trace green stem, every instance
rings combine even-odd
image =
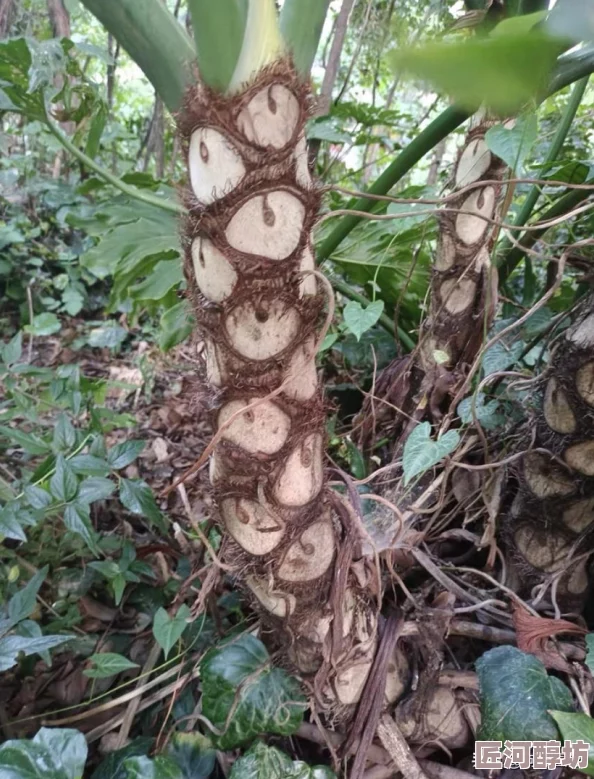
[[[387,314],[382,314],[377,322],[394,337],[397,333],[399,339],[406,348],[410,350],[414,349],[415,344],[411,337],[401,328],[395,325],[391,318]],[[333,287],[342,294],[366,307],[371,302],[364,295],[356,291],[346,283],[339,279],[331,278],[330,280]]]
[[[370,195],[384,195],[426,154],[453,131],[469,118],[470,113],[454,106],[447,109],[432,122],[407,146],[379,177],[369,190]],[[362,217],[356,216],[345,216],[322,243],[318,250],[319,260],[327,259],[360,221]],[[348,209],[369,212],[375,202],[365,197],[361,197],[355,202],[348,205]]]
[[[549,227],[538,230],[531,230],[525,233],[518,243],[508,254],[499,270],[499,284],[503,284],[524,257],[529,249],[546,233]],[[590,190],[567,190],[546,212],[541,215],[540,221],[547,221],[563,215],[572,210],[589,197]]]
[[[67,136],[60,131],[46,113],[46,123],[50,131],[63,147],[88,168],[93,171],[104,180],[132,198],[148,204],[179,215],[185,213],[182,206],[170,200],[154,196],[127,184],[97,163],[74,145]]]
[[[544,169],[556,160],[561,151],[582,99],[590,76],[586,76],[576,83],[566,107],[562,118],[551,144],[543,164]],[[527,224],[541,193],[541,187],[534,185],[528,194],[513,224],[519,227]],[[497,253],[501,256],[506,256],[513,246],[512,241],[506,236],[502,241]],[[519,231],[513,234],[515,239]]]
[[[293,57],[297,71],[308,77],[313,64],[330,2],[330,0],[285,0],[280,16],[280,28],[284,39]]]
[[[384,195],[428,152],[469,117],[469,113],[455,106],[451,106],[443,112],[410,143],[388,167],[369,190],[370,194]],[[594,45],[563,56],[559,60],[556,73],[552,80],[547,94],[543,95],[543,99],[594,72]],[[343,218],[322,244],[319,250],[320,259],[328,258],[359,222],[362,217],[350,216]],[[350,203],[347,207],[361,211],[370,211],[374,202],[363,197],[354,204]]]

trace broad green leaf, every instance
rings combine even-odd
[[[22,354],[22,333],[20,330],[7,344],[3,344],[0,350],[0,354],[4,363],[9,366],[19,362]]]
[[[430,83],[454,99],[458,105],[474,112],[482,103],[501,116],[512,116],[527,103],[536,98],[545,90],[557,57],[564,47],[558,41],[541,31],[532,30],[526,33],[477,38],[454,43],[432,43],[416,48],[400,49],[392,56],[394,67]]]
[[[137,479],[133,480],[125,479],[121,479],[119,496],[122,504],[133,513],[144,516],[153,524],[163,530],[168,529],[163,515],[157,505],[152,491],[148,485],[144,481]]]
[[[594,41],[594,7],[591,0],[558,0],[546,20],[546,27],[551,35],[561,38],[566,38],[576,43],[584,41]]]
[[[109,463],[104,459],[91,454],[79,454],[69,459],[70,466],[74,472],[80,475],[91,476],[107,476],[111,470]]]
[[[594,720],[589,716],[583,713],[569,713],[562,711],[550,710],[550,714],[556,722],[558,726],[564,741],[575,742],[580,741],[589,745],[588,754],[588,762],[586,767],[580,768],[580,772],[590,776],[594,776]]]
[[[324,766],[311,767],[301,761],[292,761],[290,757],[280,750],[274,747],[269,747],[261,742],[256,742],[245,754],[234,763],[229,779],[336,779],[335,774],[328,768]]]
[[[170,110],[174,112],[180,109],[186,87],[193,82],[191,66],[195,58],[195,52],[190,38],[183,27],[161,0],[145,0],[140,4],[135,0],[83,0],[83,3],[121,44],[123,48],[139,66]]]
[[[459,404],[457,408],[457,413],[460,419],[463,424],[472,424],[476,419],[485,430],[492,430],[504,424],[506,420],[505,414],[501,413],[501,404],[496,398],[485,402],[485,394],[479,393],[476,397],[473,408],[473,396],[463,399]]]
[[[180,769],[170,758],[161,756],[151,759],[145,756],[128,757],[124,762],[122,779],[184,779]]]
[[[30,324],[24,327],[25,332],[29,333],[35,336],[47,336],[59,332],[61,328],[61,325],[60,321],[56,315],[50,312],[45,312],[35,316]]]
[[[90,513],[88,504],[82,503],[72,503],[67,505],[64,511],[63,520],[66,527],[71,531],[81,536],[87,545],[95,555],[99,554],[96,535],[91,523],[90,517]]]
[[[83,734],[73,729],[51,728],[41,728],[33,739],[9,740],[0,745],[0,778],[5,779],[81,779],[87,756],[87,745]]]
[[[134,440],[130,440],[116,445],[108,450],[107,455],[107,460],[111,468],[115,470],[120,470],[135,461],[146,445],[146,441]]]
[[[573,701],[571,692],[559,679],[548,675],[542,662],[534,656],[510,646],[501,646],[486,652],[476,663],[480,689],[481,717],[482,721],[477,740],[556,740],[560,737],[555,723],[549,714],[548,710],[573,711]]]
[[[359,340],[364,333],[372,328],[377,322],[383,312],[384,306],[383,300],[378,300],[371,303],[364,308],[359,302],[353,301],[349,301],[343,310],[344,322],[349,331]]]
[[[419,212],[418,215],[405,216],[396,218],[386,224],[387,229],[393,234],[397,235],[405,232],[418,225],[435,219],[435,216],[430,213],[432,207],[422,203],[389,203],[387,210],[387,214],[398,216],[398,215]],[[419,193],[419,197],[426,198],[434,196],[434,191],[427,191],[428,188],[423,188]]]
[[[62,295],[62,302],[64,310],[71,316],[76,316],[83,308],[86,299],[79,289],[72,285],[69,285],[64,291]]]
[[[115,653],[105,652],[107,653],[98,653],[91,655],[87,660],[93,664],[92,668],[84,669],[83,674],[90,678],[106,678],[120,673],[123,671],[138,667],[138,664],[131,661],[122,655]]]
[[[505,343],[502,339],[496,343],[486,351],[483,357],[482,365],[485,377],[497,372],[506,370],[517,363],[524,349],[525,345],[524,341],[518,340],[514,341],[510,344]]]
[[[163,351],[167,351],[186,339],[192,331],[193,325],[193,318],[187,301],[182,301],[167,310],[161,317],[160,322],[160,331],[158,336],[159,346]]]
[[[27,638],[41,638],[43,635],[41,628],[38,623],[32,620],[26,619],[19,623],[15,627],[15,633],[20,636]],[[51,665],[51,656],[49,650],[40,649],[38,652],[39,655],[49,668]]]
[[[155,614],[153,622],[153,634],[156,640],[163,650],[166,659],[173,647],[181,637],[188,625],[187,621],[191,614],[190,610],[186,604],[182,604],[175,615],[172,618],[164,608],[159,608]]]
[[[89,332],[88,342],[91,347],[100,348],[117,348],[121,345],[128,335],[128,333],[126,329],[114,323],[108,323],[105,326],[94,328]]]
[[[520,116],[512,121],[496,125],[488,129],[485,135],[485,141],[491,152],[503,160],[513,170],[519,175],[523,175],[523,166],[537,139],[538,129],[536,114],[532,112]]]
[[[116,489],[116,485],[111,480],[104,477],[87,477],[80,483],[77,498],[77,503],[89,504],[99,500],[103,500],[109,497]]]
[[[67,415],[63,413],[58,416],[54,430],[53,443],[53,447],[55,452],[66,451],[72,447],[76,440],[76,432]]]
[[[7,426],[0,425],[0,434],[5,436],[29,454],[36,455],[46,454],[50,450],[50,446],[38,437],[32,434],[29,434]]]
[[[594,673],[594,633],[590,633],[585,637],[587,649],[587,653],[585,661],[590,671]]]
[[[454,451],[459,443],[460,437],[457,431],[451,430],[442,435],[438,440],[431,439],[431,426],[429,422],[423,422],[414,428],[406,441],[403,452],[404,485],[408,484],[412,478],[424,473]]]
[[[172,288],[180,285],[184,278],[182,266],[178,259],[173,260],[163,260],[158,262],[146,277],[140,282],[130,287],[129,291],[133,298],[141,300],[161,300]]]
[[[200,666],[203,694],[202,701],[203,713],[215,727],[224,732],[222,736],[216,736],[215,743],[221,749],[230,749],[249,741],[259,734],[270,733],[289,735],[295,732],[301,723],[306,703],[297,681],[283,670],[272,666],[267,650],[259,640],[250,634],[244,634],[208,651],[202,660]]]
[[[49,650],[71,640],[71,636],[52,635],[35,638],[13,635],[8,635],[0,640],[0,672],[7,670],[13,667],[17,661],[19,654],[22,653],[27,656]]]
[[[154,742],[153,738],[140,737],[135,739],[125,747],[110,753],[106,757],[92,774],[90,779],[125,779],[125,770],[122,765],[129,757],[145,755],[150,751]]]
[[[68,502],[72,500],[76,494],[78,489],[78,480],[76,475],[63,455],[59,454],[56,459],[55,473],[50,480],[50,489],[53,496],[58,500],[62,502]]]
[[[213,772],[216,761],[216,753],[209,739],[198,732],[187,733],[179,732],[173,735],[167,747],[167,756],[178,766],[184,779],[207,779]]]
[[[23,527],[36,524],[29,513],[21,508],[17,502],[10,502],[0,510],[0,536],[20,541],[27,541]]]
[[[15,624],[25,619],[31,615],[35,608],[36,604],[36,597],[48,573],[48,566],[43,566],[29,581],[24,587],[12,596],[8,603],[8,618]]]
[[[36,485],[30,485],[24,489],[24,494],[30,506],[34,509],[43,509],[48,507],[52,502],[52,496],[48,491]]]

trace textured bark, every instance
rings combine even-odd
[[[588,592],[588,553],[593,549],[594,506],[594,298],[586,304],[586,310],[557,346],[550,370],[543,380],[540,413],[537,418],[535,447],[548,450],[550,454],[534,452],[527,454],[516,471],[519,489],[507,514],[502,519],[503,536],[512,555],[522,592],[528,593],[533,585],[547,579],[558,579],[557,600],[564,607],[571,608],[581,603]]]
[[[417,422],[426,419],[434,422],[439,420],[464,380],[469,366],[477,356],[493,317],[496,304],[497,288],[495,272],[489,265],[495,230],[491,221],[499,217],[502,189],[501,183],[507,169],[505,164],[488,150],[484,137],[492,122],[482,121],[470,131],[458,155],[453,174],[453,192],[473,186],[447,202],[447,209],[439,215],[440,228],[437,249],[433,264],[428,315],[421,329],[418,350],[409,357],[398,360],[387,368],[376,384],[376,396],[389,402],[385,405],[373,399],[366,400],[361,417],[360,443],[367,448],[376,438],[377,426],[382,424],[382,435],[394,414],[389,406],[403,410],[393,422],[395,440],[401,445]]]
[[[70,20],[69,15],[62,1],[63,0],[47,0],[48,11],[54,37],[65,37],[69,38],[71,33],[70,26]]]
[[[199,85],[188,92],[178,123],[188,162],[190,186],[185,196],[189,214],[184,226],[185,270],[204,344],[206,377],[211,390],[212,421],[218,437],[211,461],[210,476],[225,536],[222,553],[225,561],[236,570],[259,611],[269,639],[284,648],[288,661],[308,679],[320,700],[349,706],[360,697],[377,645],[377,619],[367,584],[377,582],[377,570],[363,558],[357,562],[358,579],[352,568],[360,543],[347,506],[326,488],[324,474],[325,406],[314,362],[324,315],[325,296],[315,276],[311,234],[321,198],[308,170],[304,130],[311,94],[287,62],[279,62],[265,70],[239,94],[224,97]],[[403,659],[397,655],[389,670],[389,698],[400,694]]]
[[[14,0],[0,0],[0,38],[3,38],[7,36],[12,20],[14,14],[15,6]]]

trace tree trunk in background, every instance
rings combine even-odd
[[[15,8],[15,4],[14,0],[0,0],[0,38],[6,38],[11,24]]]
[[[568,330],[555,349],[550,370],[546,375],[540,410],[536,422],[536,439],[532,448],[544,448],[551,454],[532,452],[524,457],[516,471],[519,488],[510,509],[502,519],[503,535],[513,559],[520,594],[529,594],[533,585],[544,582],[553,585],[550,598],[564,608],[573,610],[582,605],[588,591],[587,563],[592,549],[592,531],[594,523],[594,298],[590,298],[575,325]]]
[[[432,159],[427,178],[426,184],[431,187],[435,185],[437,182],[439,172],[446,149],[447,143],[446,138],[437,145],[433,154]]]
[[[318,699],[326,705],[347,706],[359,700],[377,647],[378,618],[372,592],[377,593],[378,572],[373,562],[361,556],[361,540],[347,504],[326,486],[324,468],[326,408],[316,370],[316,354],[323,328],[325,292],[315,276],[311,234],[321,197],[309,174],[304,128],[310,101],[309,91],[287,62],[271,65],[240,93],[225,97],[200,85],[190,90],[177,121],[188,161],[190,188],[185,199],[189,213],[185,223],[185,270],[205,348],[205,373],[211,392],[212,421],[217,436],[209,473],[224,532],[222,556],[238,575],[262,616],[265,635],[284,649],[288,660],[303,676]],[[401,671],[405,659],[395,654],[389,670],[388,697],[392,699],[402,690]]]
[[[69,15],[62,1],[63,0],[47,0],[47,4],[50,21],[54,37],[60,38],[65,37],[69,38],[71,34]]]
[[[428,315],[421,329],[419,343],[415,353],[388,366],[378,381],[375,394],[403,411],[395,420],[395,438],[401,447],[414,426],[422,420],[439,421],[451,400],[464,381],[469,365],[475,360],[492,321],[496,306],[497,284],[490,260],[496,229],[489,220],[496,220],[500,215],[502,186],[497,183],[481,183],[503,180],[507,166],[488,150],[484,137],[492,122],[484,121],[469,131],[455,165],[453,192],[473,186],[447,202],[446,209],[440,213],[438,246],[433,265]],[[375,425],[385,423],[393,414],[386,405],[371,399],[365,403],[361,416],[363,424],[360,441],[366,447],[375,439]],[[370,412],[372,402],[375,406],[376,414]]]
[[[147,171],[149,166],[150,160],[153,155],[155,159],[155,172],[156,178],[163,179],[165,164],[165,155],[164,134],[165,130],[164,107],[163,103],[160,98],[156,96],[154,106],[153,113],[149,129],[146,145],[145,159],[143,165],[143,171]]]
[[[332,95],[339,69],[341,56],[348,27],[348,21],[356,0],[343,0],[341,8],[337,18],[336,24],[321,89],[316,108],[316,114],[321,115],[325,115],[330,112],[332,101]]]

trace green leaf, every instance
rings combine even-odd
[[[3,344],[0,350],[0,354],[4,363],[9,366],[19,362],[22,354],[22,333],[20,330],[7,344]]]
[[[580,772],[590,776],[594,776],[594,720],[585,714],[581,713],[567,713],[563,711],[550,710],[550,714],[556,722],[561,732],[562,738],[566,741],[574,742],[581,741],[588,745],[588,761],[586,767],[580,767]]]
[[[85,301],[84,295],[73,285],[69,285],[64,291],[62,295],[62,302],[64,310],[71,316],[76,316],[83,308]]]
[[[297,681],[283,670],[272,666],[267,650],[259,640],[250,634],[243,635],[208,651],[202,660],[200,666],[203,693],[202,702],[203,713],[215,727],[224,732],[222,736],[217,736],[215,742],[220,749],[230,749],[246,742],[263,733],[273,733],[289,735],[295,732],[301,723],[306,703]]]
[[[113,590],[115,603],[117,607],[121,602],[125,588],[126,584],[126,579],[123,574],[119,573],[109,581]]]
[[[137,0],[82,0],[84,4],[120,43],[122,47],[139,66],[172,113],[181,107],[185,89],[192,81],[191,65],[195,58],[194,47],[185,30],[161,0],[143,0],[141,5]]]
[[[548,675],[542,662],[535,657],[510,646],[501,646],[486,652],[476,663],[480,689],[481,717],[482,723],[476,740],[558,740],[559,734],[557,728],[548,711],[552,709],[570,712],[573,708],[573,700],[570,690],[558,679]]]
[[[111,470],[109,463],[105,459],[89,454],[79,454],[69,459],[70,466],[74,472],[80,475],[91,476],[107,476]]]
[[[424,473],[454,451],[459,443],[460,437],[457,431],[451,430],[444,434],[436,441],[431,438],[431,426],[429,422],[423,422],[415,427],[406,441],[403,452],[404,485],[408,484],[412,478]]]
[[[17,502],[10,502],[0,510],[0,536],[20,541],[27,541],[26,536],[23,530],[24,526],[36,524],[31,518],[28,512],[22,510]]]
[[[130,440],[116,445],[108,450],[107,455],[107,460],[111,468],[115,470],[120,470],[133,462],[145,448],[146,442],[138,440]]]
[[[0,672],[10,669],[16,664],[19,654],[22,653],[26,656],[46,651],[71,640],[71,636],[50,635],[37,638],[33,638],[15,635],[8,635],[0,640]]]
[[[76,432],[67,415],[62,412],[57,419],[53,439],[53,447],[55,452],[65,451],[71,448],[74,444],[76,440]]]
[[[181,263],[177,260],[166,260],[159,261],[147,276],[147,277],[137,284],[131,286],[129,290],[132,297],[139,300],[161,300],[172,288],[180,285],[183,280],[183,271]]]
[[[170,758],[160,756],[152,760],[146,756],[128,757],[124,762],[122,779],[184,779],[180,769]]]
[[[62,502],[70,502],[75,496],[78,489],[78,480],[76,475],[71,468],[68,462],[61,453],[56,458],[55,472],[50,481],[50,489],[53,496],[58,500]]]
[[[124,328],[114,323],[109,323],[104,326],[95,328],[90,331],[88,339],[88,343],[91,347],[98,348],[118,348],[126,338],[128,333]]]
[[[229,779],[336,779],[335,774],[328,768],[324,766],[311,767],[301,761],[292,761],[290,757],[280,750],[274,747],[269,747],[261,742],[256,742],[245,754],[234,763]]]
[[[144,516],[153,524],[166,532],[167,526],[163,516],[157,505],[152,491],[148,485],[144,481],[137,479],[133,480],[125,479],[121,479],[119,496],[122,504],[133,513]]]
[[[168,309],[161,317],[160,322],[160,331],[158,337],[159,346],[163,351],[167,351],[183,341],[189,336],[192,331],[193,325],[193,320],[189,306],[187,301],[183,301]]]
[[[546,27],[551,35],[561,38],[566,38],[576,43],[584,41],[594,41],[594,9],[590,0],[558,0],[546,20]]]
[[[213,772],[216,761],[216,753],[209,739],[198,732],[187,733],[179,732],[173,735],[168,745],[167,755],[179,768],[184,779],[207,779]]]
[[[25,497],[32,508],[38,510],[47,508],[52,502],[52,496],[48,491],[36,485],[31,485],[25,488],[24,493]]]
[[[50,450],[50,446],[38,437],[7,426],[0,425],[0,433],[8,438],[29,454],[36,455],[46,454]]]
[[[33,739],[9,740],[0,745],[0,776],[4,779],[81,779],[87,756],[87,745],[83,734],[76,730],[57,728],[41,728]]]
[[[152,747],[154,739],[145,737],[140,737],[135,739],[125,747],[110,753],[91,775],[91,779],[125,779],[125,771],[123,764],[127,758],[135,756],[146,755]]]
[[[102,477],[87,477],[80,484],[77,497],[77,502],[85,504],[89,504],[99,500],[103,500],[109,497],[115,491],[116,485],[109,479]]]
[[[97,653],[92,655],[87,659],[93,664],[93,668],[84,669],[83,674],[90,678],[97,678],[101,679],[116,675],[123,671],[138,667],[138,664],[131,661],[122,655],[115,653],[105,652],[107,653]]]
[[[285,0],[280,13],[280,29],[298,71],[308,79],[314,61],[329,6],[331,0]]]
[[[358,341],[364,333],[372,328],[379,319],[383,312],[384,306],[383,300],[378,300],[371,303],[365,308],[358,302],[354,301],[349,301],[345,307],[343,313],[345,325]]]
[[[420,214],[397,218],[387,223],[387,229],[393,234],[399,234],[405,232],[418,225],[434,219],[436,217],[429,212],[432,207],[422,203],[389,203],[386,214],[395,215],[418,212]],[[434,197],[435,193],[429,188],[422,188],[418,194],[420,198],[427,198]]]
[[[538,128],[536,114],[532,112],[520,116],[516,119],[506,123],[496,125],[488,129],[485,135],[485,140],[490,151],[501,159],[519,175],[522,175],[524,163],[528,155],[531,151],[537,138]]]
[[[501,116],[513,115],[527,103],[536,98],[545,90],[557,57],[564,47],[557,40],[540,31],[533,30],[525,33],[476,38],[454,43],[431,43],[418,48],[399,49],[392,57],[395,68],[431,83],[439,90],[453,98],[458,105],[473,111],[483,104]]]
[[[90,513],[88,504],[70,503],[65,509],[63,519],[65,526],[71,531],[81,536],[89,548],[95,555],[99,554],[96,535],[90,520]]]
[[[25,619],[31,615],[35,608],[36,604],[36,596],[48,573],[48,566],[46,565],[35,574],[24,587],[12,596],[8,604],[8,616],[13,624]]]
[[[45,312],[35,316],[30,324],[24,327],[25,332],[29,333],[35,336],[47,336],[59,332],[61,328],[61,322],[55,314],[49,312]]]
[[[43,635],[41,628],[37,622],[28,619],[22,621],[14,628],[17,635],[28,638],[41,638]],[[38,651],[39,655],[49,668],[51,665],[51,656],[49,651],[42,649]]]
[[[170,651],[180,638],[188,625],[187,619],[191,614],[190,610],[186,604],[182,604],[175,615],[172,618],[164,608],[159,608],[155,614],[153,624],[153,634],[156,640],[163,650],[166,659]]]

